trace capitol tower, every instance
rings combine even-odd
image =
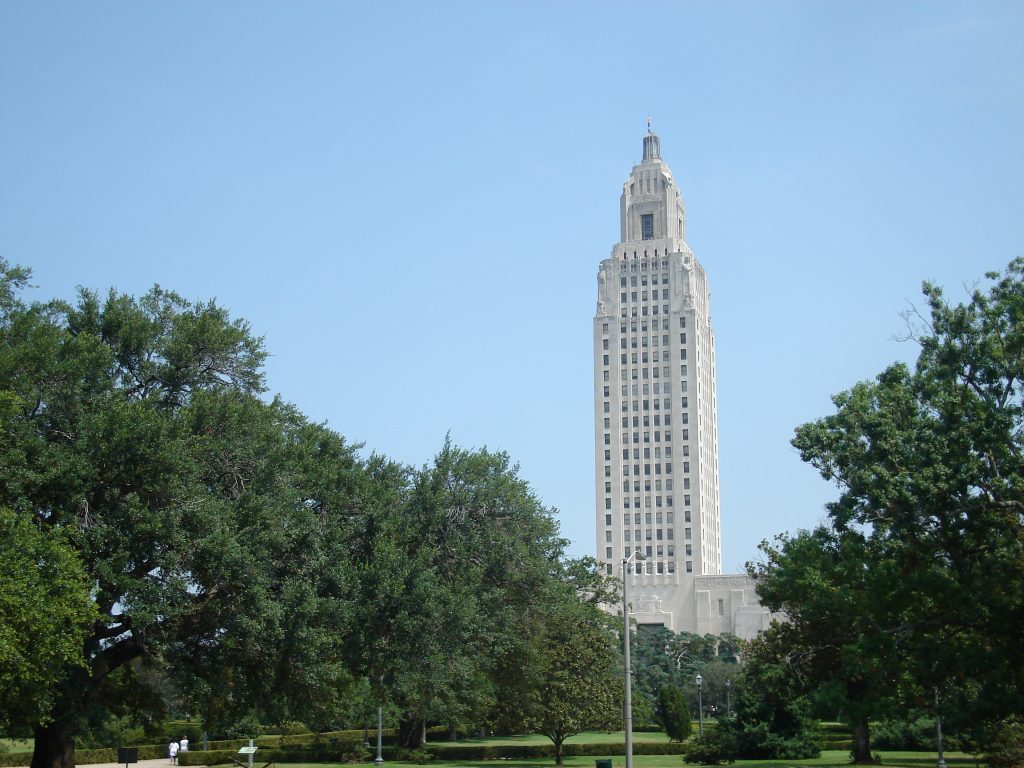
[[[639,624],[662,625],[677,631],[751,636],[767,625],[768,615],[758,604],[752,581],[745,575],[723,576],[720,520],[715,339],[712,327],[708,276],[685,241],[685,205],[670,168],[661,158],[660,138],[649,128],[643,139],[643,157],[624,183],[620,203],[620,240],[599,267],[597,307],[594,323],[596,516],[597,556],[608,574],[620,575],[623,560],[640,551],[628,572],[633,613]]]

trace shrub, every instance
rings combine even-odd
[[[734,757],[745,759],[803,759],[814,758],[820,756],[819,731],[809,723],[803,723],[800,728],[795,728],[785,732],[773,731],[769,722],[744,722],[735,720],[720,722],[715,729],[729,747]]]
[[[1000,724],[992,739],[985,756],[985,760],[991,768],[1018,768],[1024,765],[1024,721],[1017,718],[1011,718]]]
[[[687,744],[687,748],[683,759],[687,763],[705,765],[717,765],[734,762],[734,745],[730,743],[730,734],[717,728],[706,729],[703,737],[691,739]]]
[[[266,733],[282,736],[307,735],[312,733],[311,729],[304,724],[296,721],[292,721],[265,727]]]

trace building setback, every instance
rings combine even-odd
[[[715,354],[707,275],[685,241],[685,206],[669,167],[662,161],[658,136],[649,129],[643,140],[642,161],[632,169],[620,199],[620,241],[599,267],[597,308],[594,324],[596,509],[597,517],[597,557],[609,574],[619,574],[623,560],[638,549],[646,560],[632,564],[629,573],[632,611],[639,624],[663,625],[676,631],[751,636],[767,626],[770,616],[758,603],[752,580],[747,575],[722,575]]]

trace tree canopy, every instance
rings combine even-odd
[[[5,730],[12,725],[38,721],[50,715],[57,692],[52,673],[53,668],[82,665],[81,645],[95,614],[86,573],[74,550],[58,535],[49,535],[37,529],[27,517],[0,507],[0,668],[0,729]]]
[[[829,524],[767,546],[759,590],[768,607],[785,610],[792,620],[779,636],[805,653],[805,668],[817,678],[843,681],[848,717],[857,722],[881,715],[888,703],[880,691],[921,699],[938,689],[942,699],[984,721],[1024,710],[1024,663],[1019,637],[1024,614],[1024,500],[1022,441],[1024,437],[1024,260],[1017,259],[1001,274],[987,274],[988,288],[974,287],[966,304],[950,304],[939,287],[924,283],[928,312],[909,315],[909,340],[920,346],[916,365],[893,364],[876,377],[834,397],[836,413],[798,428],[793,443],[803,458],[839,487],[839,498],[828,507]]]
[[[357,446],[264,391],[262,339],[214,302],[192,302],[158,286],[140,298],[81,290],[76,301],[23,302],[28,271],[0,262],[0,452],[0,520],[24,555],[52,565],[0,584],[0,622],[41,640],[34,657],[0,633],[0,651],[14,691],[32,685],[40,694],[14,705],[0,697],[0,718],[36,729],[33,768],[72,768],[75,735],[135,697],[144,680],[172,680],[212,731],[238,722],[299,720],[318,727],[336,726],[357,701],[360,714],[380,701],[400,711],[403,742],[415,746],[427,721],[461,725],[527,721],[537,710],[523,706],[525,688],[558,672],[551,660],[556,616],[596,616],[594,604],[607,598],[607,585],[592,562],[566,560],[556,522],[504,452],[463,450],[446,441],[432,463],[416,471],[374,453],[364,459]],[[22,616],[43,595],[59,591],[62,597],[36,616]]]

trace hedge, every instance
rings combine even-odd
[[[272,762],[341,762],[352,758],[353,754],[362,750],[362,731],[339,731],[326,734],[282,737],[260,737],[254,741],[261,748],[254,757],[254,765]],[[477,744],[428,743],[423,749],[437,760],[485,760],[547,758],[554,755],[554,744],[481,745]],[[199,747],[178,755],[178,763],[183,766],[231,764],[232,758],[243,763],[247,761],[237,754],[239,747],[248,745],[248,739],[210,742],[211,746],[229,745],[204,751]],[[565,756],[618,756],[624,754],[624,742],[605,743],[563,744]],[[684,744],[672,742],[637,742],[632,746],[635,755],[680,755],[685,753]],[[76,764],[81,765],[117,762],[117,750],[113,748],[76,750]],[[1,753],[0,768],[26,765],[31,759],[30,753]],[[146,745],[138,747],[140,760],[166,757],[166,745]],[[382,751],[386,760],[405,759],[410,751],[386,745]],[[373,754],[372,744],[369,753]]]
[[[510,745],[441,744],[429,743],[422,749],[436,759],[453,761],[458,760],[488,760],[546,758],[554,756],[554,744]],[[351,757],[352,752],[326,745],[318,749],[271,749],[258,751],[254,758],[254,764],[264,764],[272,761],[281,762],[340,762]],[[184,765],[217,765],[230,764],[233,758],[242,762],[234,750],[211,750],[185,753],[179,756],[179,764]],[[566,756],[616,756],[624,754],[624,742],[609,743],[563,744],[563,751]],[[686,751],[683,743],[667,742],[652,743],[641,742],[633,744],[633,752],[637,755],[682,755]],[[386,761],[405,759],[410,751],[389,746],[381,750]],[[355,747],[362,747],[360,742]]]

